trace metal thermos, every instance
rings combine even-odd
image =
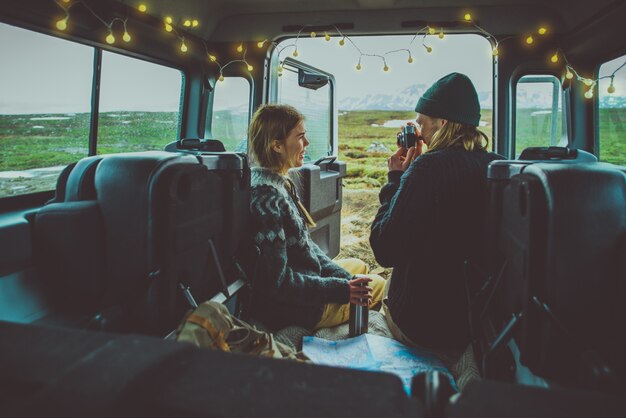
[[[350,303],[349,330],[349,336],[354,337],[368,332],[369,310],[367,306],[362,306]],[[362,286],[367,286],[368,282],[364,282],[359,285]],[[364,301],[368,301],[366,297]]]

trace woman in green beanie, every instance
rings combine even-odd
[[[386,317],[394,336],[404,343],[435,349],[464,349],[470,342],[468,310],[463,271],[464,260],[478,259],[486,198],[486,173],[489,162],[503,158],[487,151],[489,138],[477,128],[480,118],[480,107],[476,90],[467,75],[452,73],[434,83],[418,101],[415,110],[417,114],[416,122],[421,133],[416,145],[408,149],[400,147],[388,161],[388,182],[380,191],[380,207],[371,228],[370,244],[380,265],[394,268],[385,305]],[[422,152],[424,143],[428,151]]]

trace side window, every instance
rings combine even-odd
[[[211,113],[211,125],[206,127],[205,138],[211,138],[220,140],[224,145],[226,150],[245,153],[247,149],[247,131],[249,120],[250,94],[251,90],[249,81],[242,77],[225,77],[224,81],[216,83],[213,93],[213,105]]]
[[[332,93],[331,84],[326,77],[327,84],[316,86],[314,73],[308,73],[307,77],[313,80],[311,84],[299,80],[301,69],[296,66],[297,62],[288,58],[283,63],[282,76],[278,78],[277,93],[277,102],[290,105],[294,107],[305,116],[305,124],[310,144],[305,155],[305,162],[311,162],[332,154],[333,147],[332,140]]]
[[[599,160],[625,166],[626,166],[626,143],[624,139],[626,136],[626,70],[616,72],[611,80],[611,75],[626,62],[626,56],[621,57],[605,63],[600,67],[599,74],[600,79],[599,84]]]
[[[178,140],[179,113],[182,87],[182,75],[180,71],[171,68],[109,52],[103,50],[100,90],[100,96],[97,149],[98,154],[154,150],[162,150],[168,142]]]
[[[64,166],[83,157],[88,154],[92,73],[94,49],[86,46],[0,23],[0,54],[2,61],[0,68],[0,198],[4,197],[54,189],[58,175]]]
[[[517,158],[526,147],[567,146],[566,129],[562,129],[564,123],[561,105],[561,87],[560,82],[556,77],[549,75],[543,76],[525,76],[520,79],[517,84],[516,109],[515,144],[515,157]]]

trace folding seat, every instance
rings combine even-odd
[[[610,164],[592,162],[586,163],[543,162],[531,164],[519,163],[522,168],[512,175],[503,177],[496,197],[495,238],[494,242],[492,279],[487,292],[490,296],[479,305],[483,315],[480,319],[482,329],[491,328],[491,335],[484,338],[482,345],[483,372],[493,375],[498,366],[495,353],[513,340],[519,352],[519,361],[536,375],[563,385],[586,386],[601,386],[609,374],[623,371],[625,343],[620,328],[626,318],[622,301],[626,295],[623,282],[625,274],[621,262],[626,234],[626,176],[621,169]],[[507,162],[497,162],[502,167],[506,167]]]
[[[211,171],[194,156],[164,152],[146,152],[110,155],[101,162],[96,171],[95,183],[104,226],[107,282],[102,306],[119,309],[107,311],[118,324],[115,328],[152,334],[161,335],[174,329],[190,304],[181,288],[189,289],[194,298],[202,302],[222,290],[223,284],[211,274],[216,262],[212,246],[223,230],[225,211],[222,199],[223,185],[219,176]]]
[[[117,331],[130,331],[161,335],[173,330],[186,311],[196,302],[216,297],[224,301],[238,288],[244,287],[239,270],[231,260],[239,243],[236,236],[246,229],[249,203],[249,175],[247,162],[240,157],[217,155],[197,156],[166,152],[142,152],[91,157],[79,161],[66,179],[63,202],[50,204],[39,210],[35,217],[34,228],[38,255],[37,262],[50,310],[43,321]]]
[[[258,260],[258,251],[254,245],[250,230],[250,169],[246,154],[226,151],[221,141],[214,139],[205,139],[187,138],[170,143],[165,147],[165,151],[180,152],[195,155],[201,163],[221,179],[223,186],[220,198],[222,203],[223,211],[223,227],[221,235],[214,243],[217,262],[211,272],[219,278],[224,287],[222,295],[218,295],[218,299],[222,300],[230,298],[227,304],[232,313],[241,314],[246,301],[247,293],[247,286],[253,279],[256,264]]]
[[[96,197],[94,181],[96,168],[102,159],[101,155],[83,159],[77,163],[69,165],[61,174],[58,181],[55,198],[36,212],[32,218],[34,245],[34,255],[43,303],[40,310],[34,316],[44,322],[68,325],[85,326],[98,306],[104,291],[105,274],[104,233],[101,212]]]

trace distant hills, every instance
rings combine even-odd
[[[338,105],[340,110],[346,111],[355,110],[410,110],[414,109],[417,99],[426,91],[429,86],[421,84],[417,84],[408,87],[395,94],[386,93],[378,94],[367,94],[361,97],[349,97],[340,99]],[[549,94],[544,94],[523,90],[518,92],[518,104],[521,108],[550,109],[552,104],[552,96]],[[622,96],[606,95],[602,95],[600,103],[600,107],[605,108],[626,108],[626,97]],[[481,108],[492,109],[492,96],[491,92],[480,91],[478,94]]]

